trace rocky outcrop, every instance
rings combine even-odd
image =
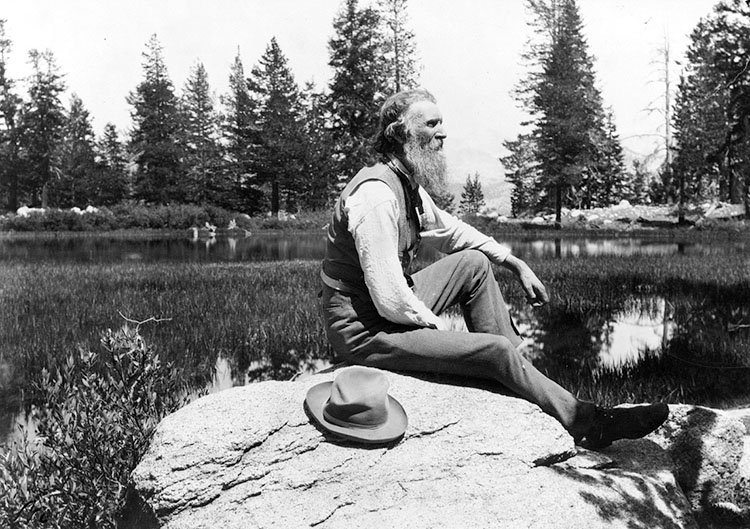
[[[392,394],[407,410],[410,424],[403,439],[393,446],[369,448],[334,441],[310,423],[301,406],[309,386],[333,378],[329,373],[294,382],[264,382],[205,396],[165,419],[158,428],[152,446],[132,476],[131,510],[123,527],[203,528],[273,528],[493,527],[514,528],[695,528],[691,505],[677,483],[669,454],[669,431],[653,439],[619,442],[601,453],[578,450],[558,423],[525,401],[483,389],[388,373]]]
[[[666,450],[675,464],[675,474],[678,482],[695,509],[703,509],[715,504],[734,501],[735,497],[735,490],[740,479],[740,462],[743,456],[746,430],[744,425],[729,414],[708,408],[683,405],[670,406],[670,416],[668,421],[650,437]]]

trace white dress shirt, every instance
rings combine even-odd
[[[403,274],[398,255],[398,220],[400,212],[396,197],[387,184],[378,180],[370,180],[363,183],[349,195],[344,204],[344,209],[348,217],[348,228],[354,239],[368,290],[380,315],[392,322],[426,327],[441,328],[440,320],[410,289]],[[510,253],[510,249],[439,208],[421,186],[419,192],[423,203],[424,213],[420,215],[422,244],[427,244],[444,253],[451,253],[464,249],[475,249],[481,251],[494,263],[501,264]]]

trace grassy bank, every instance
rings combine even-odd
[[[35,421],[45,442],[43,451],[28,445],[0,450],[0,520],[25,520],[64,528],[66,519],[112,527],[123,485],[160,418],[178,405],[186,393],[209,385],[218,356],[227,359],[235,384],[268,379],[287,379],[330,356],[316,310],[319,261],[292,261],[231,264],[152,263],[76,264],[44,263],[0,263],[0,402],[11,410],[18,409],[25,391],[26,404],[37,402]],[[582,398],[608,404],[659,399],[715,405],[750,401],[750,263],[744,253],[735,254],[613,257],[530,260],[531,265],[549,288],[552,303],[540,309],[529,309],[515,280],[499,270],[499,278],[516,320],[523,323],[541,349],[533,359],[536,366]],[[615,316],[636,309],[670,326],[671,333],[663,351],[645,351],[640,361],[611,370],[600,369],[600,348]],[[140,329],[141,337],[101,331],[120,328],[127,321]]]
[[[303,230],[318,229],[328,221],[330,212],[303,212],[292,215],[271,216],[267,215],[251,216],[209,205],[192,205],[178,204],[149,206],[134,202],[127,202],[110,207],[96,208],[89,211],[79,211],[55,209],[48,209],[43,212],[33,211],[25,215],[9,214],[0,216],[0,232],[106,232],[122,230],[186,230],[193,227],[204,229],[207,223],[216,227],[219,232],[232,228],[240,231],[267,230]]]
[[[4,233],[111,232],[140,230],[181,231],[196,227],[204,230],[207,223],[216,227],[219,232],[226,231],[231,226],[240,231],[297,231],[318,230],[329,222],[330,210],[308,211],[273,216],[269,214],[251,216],[209,205],[171,204],[167,205],[146,205],[136,202],[125,202],[114,206],[82,211],[48,209],[43,212],[33,211],[25,215],[10,213],[0,216],[0,237]],[[750,222],[739,215],[721,217],[692,214],[686,224],[678,224],[676,208],[665,206],[636,206],[629,212],[617,208],[596,208],[586,221],[585,216],[564,215],[561,229],[556,229],[549,217],[539,223],[530,218],[499,218],[497,214],[471,215],[463,219],[486,233],[514,237],[547,238],[551,237],[596,236],[619,237],[654,237],[689,240],[714,236],[731,237],[737,234],[750,235]]]
[[[95,348],[102,330],[119,328],[128,319],[140,321],[153,318],[163,321],[142,326],[142,334],[165,358],[189,369],[197,387],[209,380],[218,355],[228,359],[237,383],[266,379],[287,379],[329,354],[316,309],[318,261],[226,264],[153,263],[75,264],[0,264],[0,348],[2,401],[11,404],[31,377],[77,347]],[[552,304],[527,316],[548,327],[549,340],[569,329],[588,328],[594,338],[613,316],[626,310],[634,297],[660,296],[670,304],[677,329],[694,337],[686,349],[689,359],[697,355],[712,355],[699,360],[705,364],[750,365],[737,357],[740,345],[748,343],[745,325],[750,322],[750,264],[743,254],[734,255],[601,257],[585,259],[544,259],[529,262],[551,291]],[[525,304],[519,287],[506,272],[499,275],[508,299],[522,318]],[[562,376],[564,364],[575,361],[576,350],[558,351],[565,359],[548,358],[549,370]],[[650,391],[628,388],[619,383],[611,385],[612,399],[648,395]],[[709,398],[696,387],[693,392],[680,391],[680,395],[691,400]],[[731,347],[714,335],[700,336],[707,330],[733,338]],[[590,373],[586,379],[572,380],[574,387],[592,379]],[[588,363],[595,360],[595,351],[589,351]],[[726,326],[739,326],[729,335]]]

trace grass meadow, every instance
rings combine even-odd
[[[69,351],[96,347],[103,330],[120,328],[127,320],[152,320],[140,326],[141,335],[166,359],[188,369],[196,388],[210,383],[217,357],[227,358],[237,384],[264,379],[289,379],[330,355],[318,317],[316,299],[319,285],[317,260],[229,264],[201,263],[125,263],[105,264],[73,263],[0,263],[0,395],[6,406],[16,407],[23,388],[45,367],[50,368]],[[750,321],[750,263],[742,253],[715,255],[600,257],[581,259],[542,259],[529,261],[552,295],[550,305],[534,312],[540,341],[544,343],[545,356],[538,361],[542,368],[583,397],[607,401],[641,400],[658,395],[674,401],[704,401],[731,398],[733,384],[705,381],[740,375],[739,382],[750,382],[745,375],[750,365],[747,325]],[[597,330],[636,298],[656,295],[666,298],[676,331],[669,348],[674,355],[644,360],[628,371],[607,375],[591,373],[596,357]],[[522,290],[506,272],[497,273],[510,304],[518,308],[516,317],[524,317]],[[591,334],[560,348],[561,337],[578,328]],[[700,366],[731,366],[731,372],[701,370]],[[716,387],[707,393],[701,386]]]
[[[234,385],[269,379],[284,380],[314,369],[330,357],[317,312],[319,260],[229,263],[0,261],[0,415],[6,422],[19,412],[30,409],[39,438],[0,445],[0,525],[24,527],[114,526],[128,474],[142,455],[161,417],[212,385],[218,358],[229,367]],[[507,272],[498,270],[498,278],[517,322],[524,324],[537,349],[530,353],[538,368],[584,399],[606,404],[662,400],[728,407],[750,405],[750,261],[742,251],[724,253],[526,259],[549,289],[552,303],[537,310],[527,307],[520,287]],[[601,347],[609,341],[615,319],[635,311],[671,330],[658,350],[640,352],[637,360],[602,370]],[[0,434],[6,433],[11,424],[2,424]]]
[[[316,305],[318,262],[276,262],[246,264],[199,264],[177,263],[155,264],[66,264],[54,263],[14,264],[0,263],[0,386],[0,400],[8,406],[16,405],[22,389],[44,368],[51,368],[69,352],[96,347],[103,332],[108,328],[117,329],[127,323],[125,318],[135,321],[153,320],[141,325],[140,332],[162,357],[186,368],[193,375],[196,388],[210,382],[218,355],[228,358],[234,373],[251,371],[254,379],[287,379],[317,358],[327,356],[327,348],[317,314]]]

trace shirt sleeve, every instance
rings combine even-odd
[[[404,276],[398,256],[398,226],[399,210],[396,198],[388,185],[381,181],[374,180],[364,182],[345,200],[344,209],[348,217],[348,228],[354,239],[367,288],[379,314],[386,319],[396,323],[426,327],[439,327],[440,320],[413,292],[409,287]]]
[[[424,213],[421,220],[423,225],[422,242],[435,248],[444,253],[452,253],[465,249],[475,249],[481,251],[493,262],[497,264],[502,264],[511,252],[509,248],[498,243],[491,237],[485,235],[454,216],[438,208],[432,199],[422,187],[419,192],[423,202]]]

